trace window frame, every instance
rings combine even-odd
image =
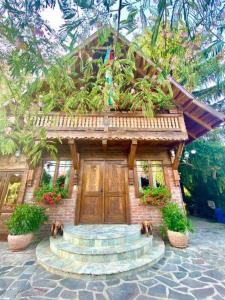
[[[56,162],[56,165],[53,180],[53,185],[55,185],[57,177],[58,177],[59,169],[60,160],[61,161],[69,161],[71,162],[70,171],[70,175],[68,187],[68,198],[70,198],[72,194],[73,182],[74,174],[74,170],[72,161],[70,158],[60,157],[55,160],[50,158],[46,158],[42,160],[41,167],[40,176],[38,182],[37,188],[39,188],[41,186],[41,182],[44,171],[44,165],[46,162],[47,161],[52,161]]]
[[[26,187],[26,185],[27,173],[25,169],[12,169],[8,170],[0,170],[0,174],[1,172],[5,178],[3,185],[2,191],[0,197],[0,213],[9,213],[13,212],[16,207],[23,202],[24,195]],[[9,185],[10,175],[15,173],[19,173],[21,176],[21,184],[19,189],[16,203],[13,205],[8,205],[3,203],[3,202],[5,198],[8,186]]]
[[[161,163],[164,180],[164,184],[166,188],[167,187],[167,183],[165,171],[164,161],[161,159],[146,159],[142,158],[140,159],[136,159],[135,161],[134,174],[134,178],[135,194],[136,198],[140,198],[143,195],[139,190],[138,172],[137,167],[137,161],[144,161],[148,162],[149,170],[148,178],[151,185],[153,185],[153,175],[152,166],[152,162],[157,161]]]

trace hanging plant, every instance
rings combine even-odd
[[[68,195],[68,191],[63,188],[60,188],[57,184],[54,188],[52,185],[44,185],[42,186],[34,192],[35,200],[36,201],[40,203],[47,204],[53,206],[54,206],[62,201],[61,200],[67,197]]]
[[[143,190],[143,194],[141,198],[141,203],[145,205],[160,207],[162,207],[166,205],[171,199],[171,194],[166,187],[162,186],[158,187],[148,187],[144,189]]]

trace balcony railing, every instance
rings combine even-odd
[[[121,130],[162,131],[185,131],[185,126],[183,120],[183,116],[180,114],[171,114],[158,115],[155,117],[146,117],[142,115],[128,114],[120,113],[102,114],[76,115],[73,116],[64,114],[54,113],[46,115],[39,115],[33,118],[34,124],[38,127],[44,127],[48,130],[62,130],[66,129],[77,130],[115,130],[119,129]]]

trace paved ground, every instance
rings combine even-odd
[[[182,250],[175,249],[167,245],[166,250],[166,256],[156,265],[143,272],[138,273],[133,276],[103,281],[86,281],[60,277],[47,272],[37,265],[35,261],[35,245],[32,245],[28,250],[17,253],[12,253],[7,250],[7,243],[0,242],[0,299],[59,299],[102,300],[106,299],[115,300],[127,300],[134,299],[138,300],[157,299],[175,299],[179,300],[200,299],[210,299],[221,300],[225,299],[225,225],[194,219],[194,224],[196,228],[195,233],[191,235],[189,248]]]

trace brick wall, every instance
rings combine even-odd
[[[62,201],[57,205],[53,207],[52,207],[48,205],[43,206],[46,208],[46,213],[48,216],[48,220],[45,224],[41,226],[40,232],[41,236],[43,236],[49,233],[52,222],[59,220],[63,222],[65,224],[74,224],[75,222],[75,213],[77,194],[77,186],[74,186],[73,189],[71,197],[67,199],[62,199]],[[36,178],[35,177],[34,184],[30,187],[26,187],[26,189],[24,197],[24,203],[28,203],[31,204],[35,203],[34,200],[33,195]],[[4,235],[8,233],[7,230],[6,226],[4,225],[4,221],[10,217],[10,214],[2,213],[0,216],[0,235]]]
[[[46,209],[46,213],[48,216],[48,220],[45,224],[41,226],[41,231],[40,229],[41,236],[43,236],[47,234],[49,234],[51,226],[52,223],[57,220],[57,221],[61,221],[65,224],[74,224],[75,222],[75,213],[77,194],[77,186],[74,186],[71,197],[67,199],[62,199],[62,200],[58,205],[54,206],[44,205]],[[33,198],[33,188],[28,188],[26,193],[24,202],[27,203],[34,203]]]
[[[136,198],[134,185],[129,185],[129,194],[130,216],[130,220],[132,224],[135,223],[140,223],[144,220],[150,220],[154,226],[158,226],[161,224],[162,220],[160,209],[156,207],[150,206],[142,205],[139,198]],[[165,168],[165,173],[167,185],[170,190],[172,196],[171,200],[177,203],[182,207],[183,207],[183,201],[180,187],[179,182],[180,181],[176,180],[175,181],[174,172],[171,167],[166,166],[168,167]]]
[[[139,223],[140,223],[144,220],[149,220],[153,223],[152,224],[157,226],[158,225],[161,223],[161,213],[159,209],[155,207],[153,207],[142,205],[140,203],[140,199],[135,197],[135,187],[131,185],[129,187],[130,211],[130,220],[132,224]]]

